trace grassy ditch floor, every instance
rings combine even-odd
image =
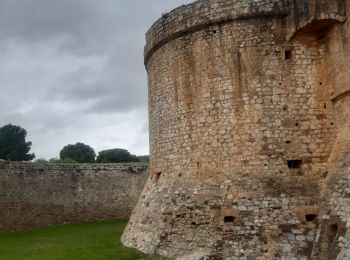
[[[0,233],[0,259],[3,260],[88,260],[127,260],[142,259],[147,260],[162,259],[154,256],[147,256],[135,250],[124,247],[120,242],[120,238],[127,223],[127,220],[116,220],[116,221],[59,226],[43,228],[34,230],[16,233]]]

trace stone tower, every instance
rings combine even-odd
[[[350,259],[350,254],[350,76],[350,21],[345,19],[350,10],[350,0],[200,0],[188,5],[182,6],[163,16],[148,30],[145,51],[145,63],[149,78],[150,152],[150,177],[122,238],[124,244],[146,252],[187,259],[213,258],[278,259],[289,257],[324,259]]]

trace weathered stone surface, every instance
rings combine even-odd
[[[151,157],[150,177],[122,238],[124,244],[144,251],[182,259],[311,259],[347,259],[349,246],[349,204],[350,108],[350,29],[349,24],[350,0],[201,0],[176,9],[156,22],[148,32],[145,50],[145,62],[149,78],[150,138]]]
[[[147,178],[146,165],[137,165],[133,167],[116,164],[90,164],[66,165],[13,162],[2,162],[0,164],[0,231],[13,231],[49,225],[81,222],[99,220],[106,220],[118,218],[128,218],[136,204]]]

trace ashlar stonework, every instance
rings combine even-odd
[[[150,176],[122,238],[123,243],[147,253],[156,253],[173,258],[188,259],[350,259],[350,18],[350,0],[200,0],[163,15],[148,32],[145,50],[145,62],[149,79],[150,147],[151,153]]]

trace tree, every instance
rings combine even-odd
[[[140,155],[142,156],[137,156],[140,162],[147,163],[149,163],[149,155]]]
[[[85,144],[79,142],[74,145],[68,145],[64,147],[63,148],[60,152],[60,159],[64,161],[67,161],[67,159],[71,159],[79,163],[93,163],[95,160],[96,155],[92,147],[89,146]]]
[[[115,149],[106,150],[99,152],[96,162],[101,163],[111,163],[130,162],[137,162],[141,161],[137,158],[137,156],[130,154],[129,150],[117,148]]]
[[[26,142],[27,131],[23,128],[19,126],[9,124],[0,128],[0,159],[15,161],[29,161],[35,159],[35,153],[29,154],[32,143],[30,142]]]

